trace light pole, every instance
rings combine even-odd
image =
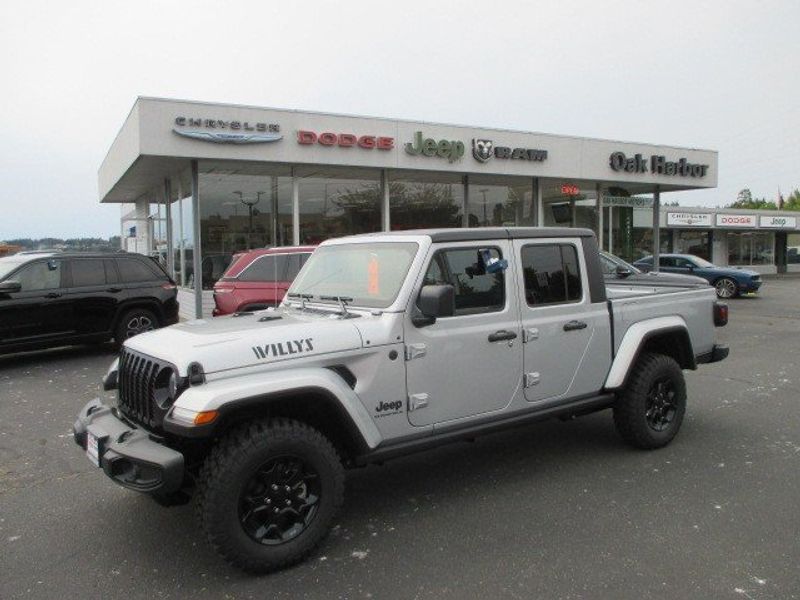
[[[247,201],[244,196],[243,192],[239,191],[234,191],[233,194],[238,196],[241,203],[247,206],[248,210],[248,249],[252,249],[253,216],[253,208],[260,202],[261,196],[266,192],[260,191],[256,192],[256,197],[255,201]]]
[[[479,190],[482,194],[483,198],[483,226],[487,226],[487,206],[486,195],[489,190],[487,188],[483,188]]]

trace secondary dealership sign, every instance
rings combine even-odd
[[[370,135],[358,135],[347,133],[341,133],[325,132],[317,134],[316,132],[305,130],[299,130],[297,137],[298,144],[307,145],[319,144],[325,146],[335,146],[347,148],[357,146],[364,149],[369,149],[390,150],[394,148],[394,138],[390,137]]]
[[[215,143],[246,144],[275,142],[281,139],[280,126],[274,123],[253,122],[234,120],[206,119],[177,116],[174,122],[173,132],[183,137]]]
[[[712,225],[711,214],[705,213],[679,212],[667,212],[667,226],[709,227]]]
[[[716,214],[716,225],[719,227],[751,228],[757,228],[756,216],[754,215]]]
[[[686,158],[681,158],[676,161],[668,161],[664,155],[651,155],[649,159],[644,158],[642,154],[636,154],[632,157],[628,157],[622,152],[613,152],[609,158],[609,165],[612,170],[640,174],[650,172],[657,175],[676,176],[699,178],[704,177],[707,173],[709,165],[689,163]]]
[[[797,218],[793,216],[761,216],[759,221],[760,227],[778,229],[795,229],[797,226]]]
[[[526,148],[513,148],[505,146],[495,146],[492,140],[476,138],[472,140],[472,152],[475,159],[482,163],[486,163],[493,157],[500,159],[517,159],[540,162],[545,160],[548,154],[547,150],[543,150]]]

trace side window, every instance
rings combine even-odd
[[[616,270],[617,266],[611,259],[601,254],[600,257],[601,266],[603,270],[604,274],[616,274]]]
[[[122,282],[127,283],[133,283],[157,280],[161,278],[155,274],[151,268],[140,261],[135,259],[130,259],[122,258],[117,260],[117,264]]]
[[[677,266],[675,258],[671,257],[659,257],[659,265],[662,267],[673,267]]]
[[[285,281],[292,282],[297,276],[302,266],[309,255],[307,254],[288,254],[287,259],[288,263]]]
[[[424,279],[424,284],[452,284],[455,290],[455,315],[476,314],[499,311],[505,306],[505,272],[487,273],[481,268],[480,247],[438,251],[433,258]],[[489,248],[491,259],[503,258],[497,248]]]
[[[59,288],[61,285],[62,263],[60,260],[49,260],[47,261],[37,262],[22,269],[13,279],[19,281],[21,285],[21,291],[25,292]]]
[[[527,246],[522,248],[521,257],[525,288],[525,294],[527,303],[532,306],[537,306],[581,301],[582,293],[578,259],[576,247],[570,244],[544,244]]]
[[[98,286],[106,284],[106,278],[103,260],[99,259],[79,259],[70,261],[72,280],[72,287],[79,287]]]
[[[109,259],[106,259],[103,261],[105,269],[106,282],[110,284],[114,283],[118,283],[119,279],[116,269],[114,261]]]
[[[238,278],[240,281],[263,282],[273,283],[277,281],[282,281],[286,268],[286,260],[285,256],[273,255],[266,255],[256,259]]]
[[[681,268],[685,268],[687,269],[695,266],[692,262],[686,259],[682,258],[677,258],[675,259],[676,263],[676,266]]]

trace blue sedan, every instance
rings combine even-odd
[[[688,274],[702,277],[715,287],[717,296],[721,298],[732,298],[741,294],[757,292],[763,283],[759,273],[742,269],[727,267],[719,267],[698,256],[682,254],[660,254],[659,270],[664,272]],[[634,262],[635,266],[644,271],[650,271],[653,267],[653,256],[648,256]]]

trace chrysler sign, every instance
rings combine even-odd
[[[257,122],[252,123],[247,121],[191,118],[179,116],[175,118],[173,132],[183,137],[215,143],[248,144],[273,142],[281,139],[280,126],[276,124]]]
[[[667,226],[674,226],[707,227],[711,227],[712,223],[710,214],[704,213],[678,212],[667,212]]]

